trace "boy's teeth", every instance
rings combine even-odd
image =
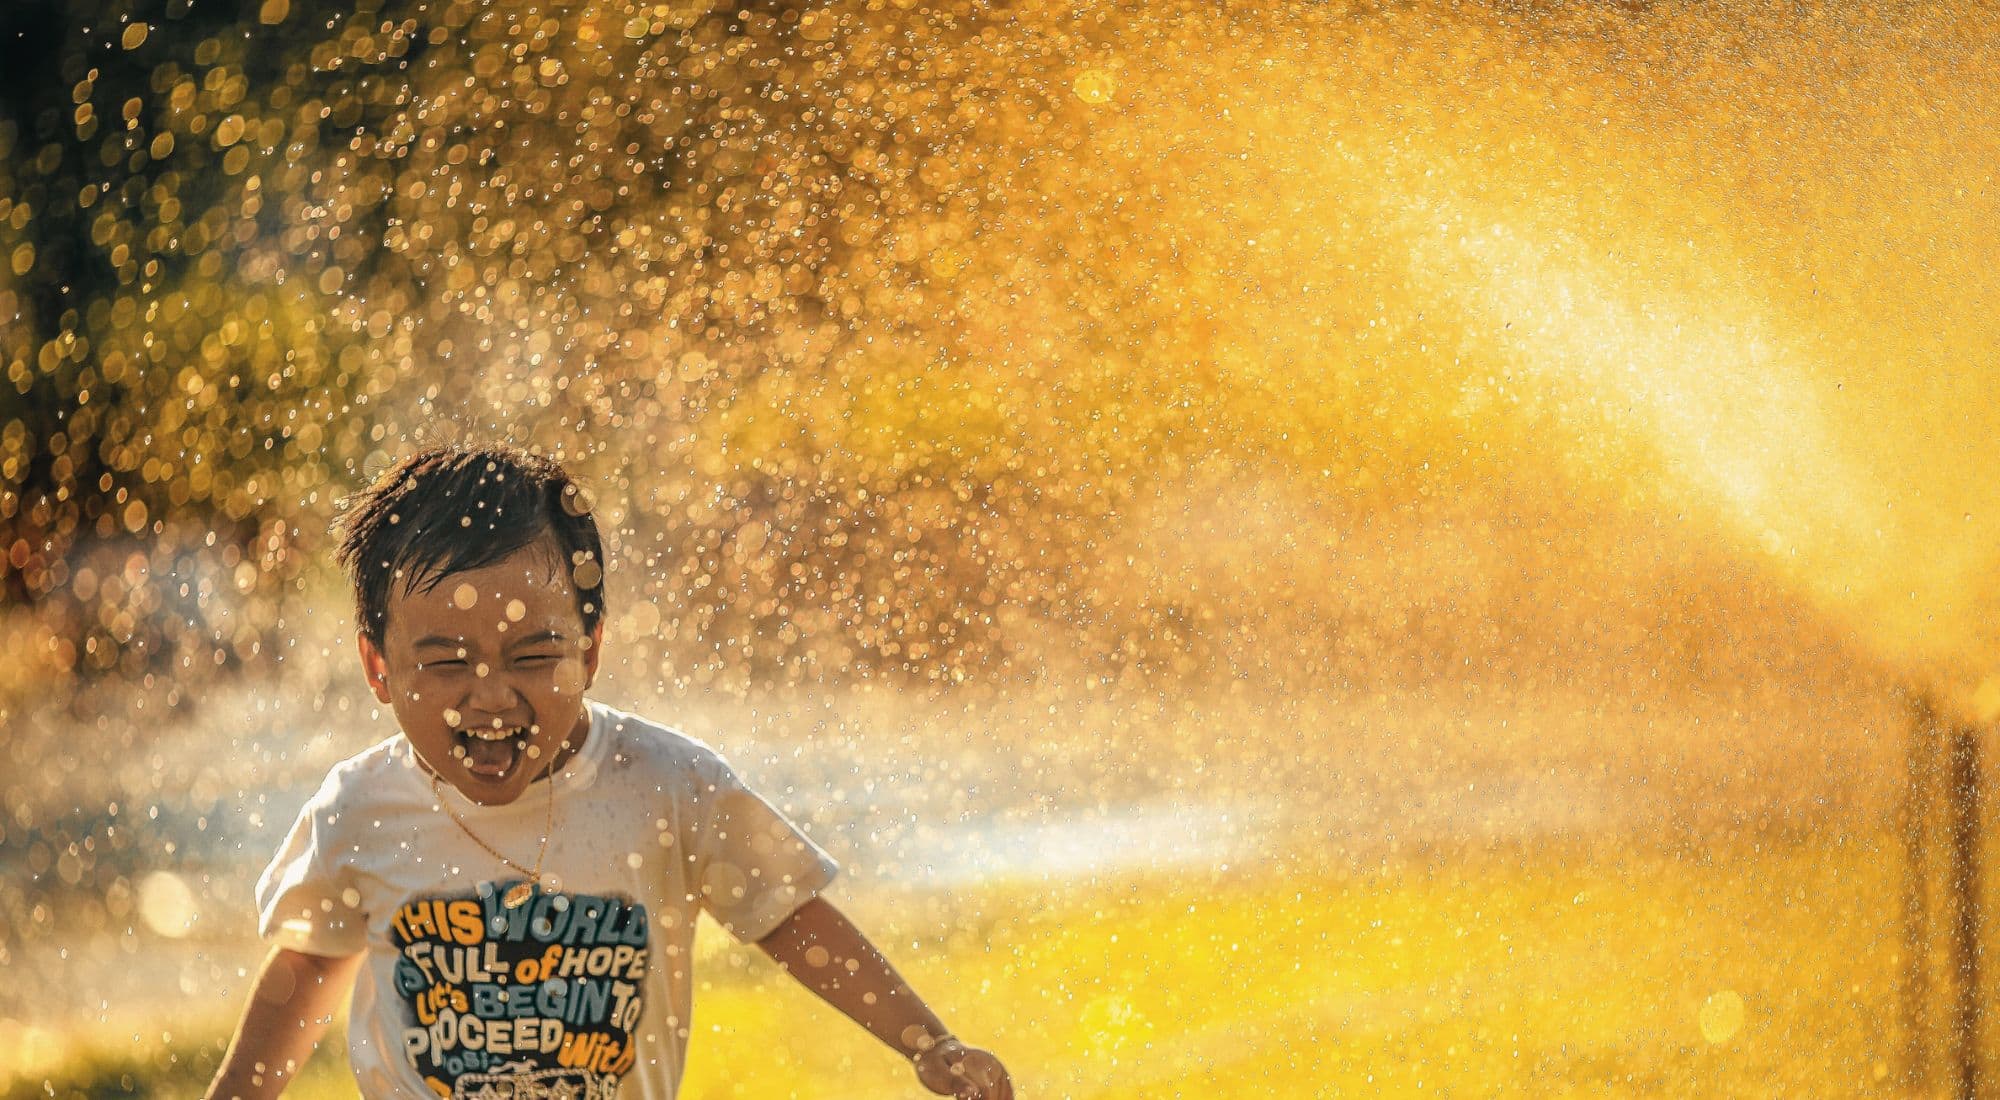
[[[483,728],[474,728],[461,731],[467,736],[475,739],[487,741],[498,741],[522,735],[525,731],[520,726],[505,729]]]

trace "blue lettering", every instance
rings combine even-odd
[[[570,1023],[594,1024],[602,1023],[609,1018],[609,984],[587,979],[579,979]]]
[[[393,981],[395,989],[406,998],[413,996],[429,987],[430,981],[410,959],[398,957],[393,970]]]
[[[574,908],[569,899],[561,895],[540,895],[530,906],[524,906],[516,912],[532,911],[532,915],[527,922],[528,927],[537,941],[543,943],[559,942],[564,932],[571,923]]]
[[[501,986],[485,983],[477,983],[472,986],[472,1010],[474,1015],[484,1020],[500,1019],[505,1013],[507,993]]]
[[[535,1002],[538,1013],[547,1018],[562,1019],[568,999],[569,987],[559,979],[551,979],[540,984],[536,992]]]
[[[594,945],[597,941],[597,929],[594,922],[604,907],[599,898],[579,899],[577,918],[572,924],[570,937],[566,942],[573,944]]]
[[[520,942],[528,928],[528,906],[508,910],[501,902],[501,891],[482,891],[482,902],[488,935],[495,939],[505,939],[512,942]]]

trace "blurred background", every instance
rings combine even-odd
[[[1941,1088],[1953,966],[1934,935],[1992,882],[1947,861],[1928,729],[1984,730],[2000,712],[2000,536],[1995,29],[1972,5],[1912,3],[1073,3],[502,0],[25,0],[0,10],[0,1083],[5,1095],[190,1095],[215,1067],[258,961],[250,884],[328,765],[396,731],[359,680],[352,599],[329,554],[336,500],[427,443],[497,438],[557,456],[591,487],[609,555],[606,659],[592,695],[710,740],[844,862],[836,895],[962,1036],[1000,1052],[1027,1096],[1922,1094]],[[686,1096],[921,1096],[895,1057],[709,926]],[[299,1094],[351,1095],[335,1038]]]

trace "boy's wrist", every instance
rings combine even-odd
[[[946,1029],[935,1033],[923,1031],[916,1035],[911,1044],[915,1048],[908,1056],[913,1062],[919,1061],[943,1048],[962,1047],[963,1043]]]

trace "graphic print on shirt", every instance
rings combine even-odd
[[[646,907],[625,899],[535,890],[527,903],[509,910],[501,900],[511,883],[482,883],[476,895],[415,900],[397,909],[388,930],[399,955],[394,968],[394,989],[408,1010],[402,1036],[407,1062],[438,1095],[447,1097],[606,1098],[616,1095],[619,1081],[635,1062],[633,1034],[643,1011],[643,987],[649,961]]]

